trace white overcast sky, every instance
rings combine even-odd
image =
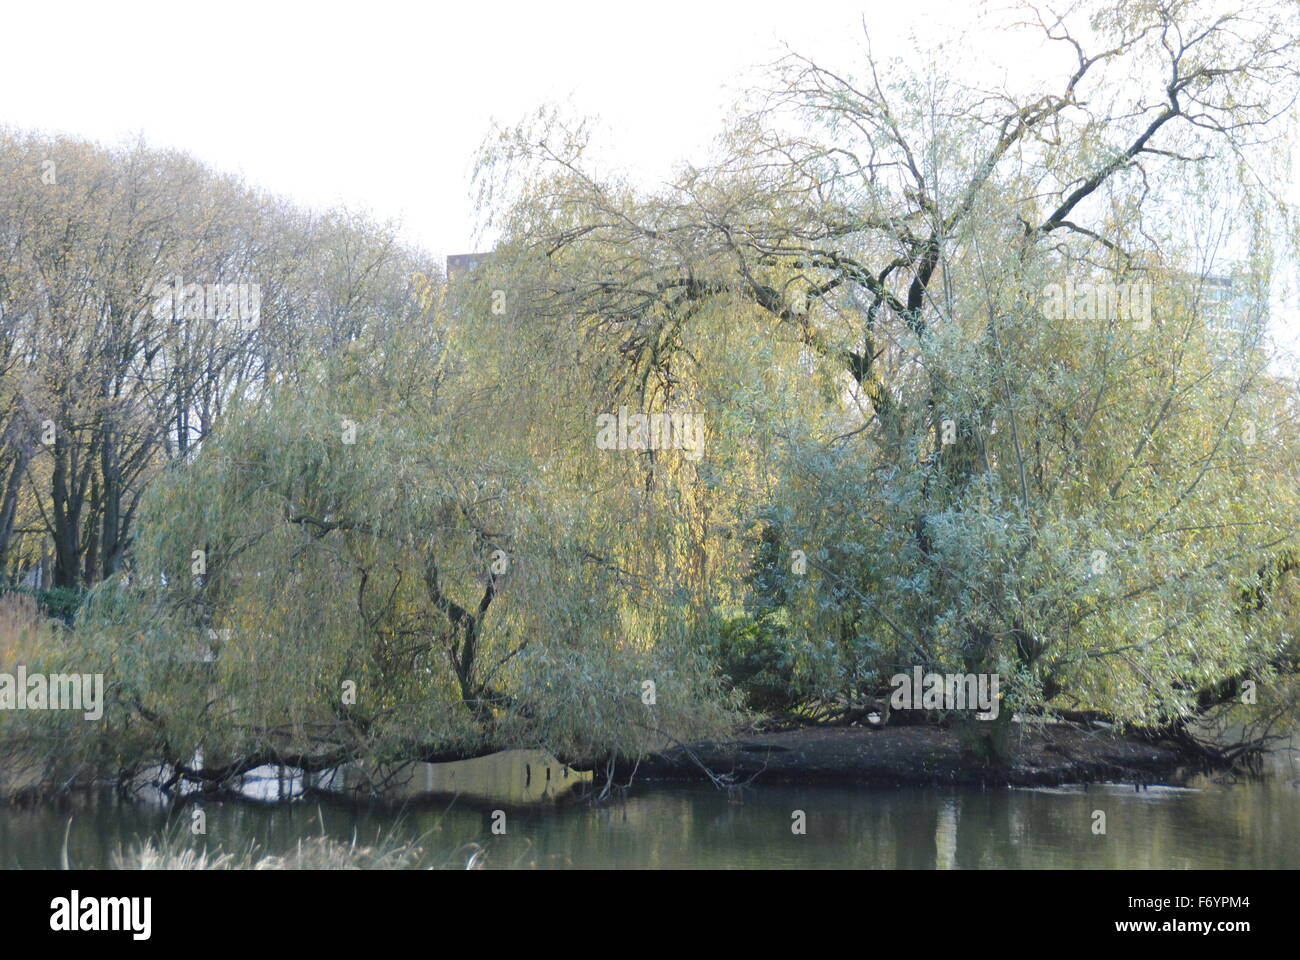
[[[493,120],[516,122],[548,100],[564,103],[576,114],[599,116],[612,159],[648,179],[667,174],[674,160],[699,156],[753,69],[791,48],[828,63],[854,68],[865,18],[877,56],[888,56],[913,31],[952,38],[950,67],[976,55],[1000,63],[1003,75],[986,77],[992,83],[1060,63],[1060,48],[1045,60],[1004,34],[971,30],[976,3],[969,0],[707,0],[630,3],[559,0],[548,2],[330,2],[100,2],[22,3],[0,0],[4,52],[0,59],[0,124],[77,134],[112,144],[143,132],[151,145],[183,148],[217,169],[242,173],[250,182],[317,208],[339,203],[401,221],[405,235],[438,255],[472,250],[471,159]]]
[[[629,165],[666,172],[674,159],[694,153],[716,132],[748,69],[781,55],[783,41],[800,50],[851,55],[861,33],[862,2],[815,0],[696,0],[692,2],[483,2],[336,2],[108,3],[26,4],[0,0],[5,41],[0,70],[0,123],[64,131],[114,143],[142,130],[153,145],[179,147],[220,169],[243,172],[251,182],[316,206],[342,202],[400,220],[432,253],[467,252],[472,232],[469,174],[472,157],[493,120],[515,122],[549,100],[602,119],[604,138]],[[900,5],[868,2],[867,19],[895,33]],[[950,19],[967,4],[909,0],[908,9],[947,9]]]

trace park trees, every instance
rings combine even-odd
[[[750,707],[822,715],[878,697],[896,672],[998,673],[1007,699],[994,722],[961,721],[972,758],[1001,763],[1012,715],[1081,710],[1170,733],[1253,684],[1274,704],[1295,705],[1296,394],[1268,347],[1262,307],[1293,256],[1295,220],[1279,198],[1296,76],[1295,5],[1256,5],[1247,11],[1126,1],[1060,18],[1027,5],[1019,27],[1061,54],[1059,76],[987,91],[930,65],[920,73],[868,58],[854,74],[793,55],[719,140],[716,158],[651,191],[590,167],[587,130],[547,113],[488,142],[479,167],[487,225],[501,237],[493,256],[445,295],[382,227],[339,215],[316,219],[241,193],[169,232],[167,269],[257,276],[264,285],[258,330],[223,334],[102,301],[103,245],[75,245],[77,271],[32,266],[14,283],[1,412],[63,404],[57,420],[75,425],[62,459],[29,442],[0,463],[51,495],[29,501],[67,553],[59,568],[98,582],[72,639],[82,661],[110,678],[106,720],[66,754],[99,765],[164,760],[184,778],[218,784],[262,762],[324,767],[349,759],[459,758],[506,746],[541,746],[573,761],[626,756],[726,730],[740,715],[719,674],[745,682]],[[105,569],[106,490],[121,478],[133,493],[130,571]],[[60,235],[81,236],[85,197],[57,220]],[[68,322],[59,283],[91,299]]]
[[[421,314],[410,276],[433,269],[424,254],[396,242],[392,228],[344,211],[309,214],[206,169],[187,156],[138,143],[109,149],[71,138],[5,131],[0,137],[0,419],[0,569],[8,581],[39,571],[52,586],[79,590],[119,571],[127,555],[140,496],[163,463],[190,455],[209,433],[231,396],[294,371],[299,359],[355,338],[365,324],[408,322]]]

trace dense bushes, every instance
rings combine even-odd
[[[792,711],[813,693],[813,687],[800,669],[799,660],[802,645],[793,635],[779,613],[771,612],[755,616],[746,615],[719,619],[716,625],[711,653],[717,668],[741,694],[747,707],[764,714],[778,714]]]

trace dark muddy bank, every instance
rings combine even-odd
[[[1117,735],[1107,730],[1056,724],[1045,726],[1015,725],[1009,766],[999,770],[973,766],[961,754],[957,731],[928,726],[811,728],[749,736],[732,741],[676,747],[641,761],[635,768],[636,780],[693,781],[710,779],[704,768],[728,782],[752,780],[756,783],[856,783],[889,785],[975,784],[1008,785],[1047,785],[1120,779],[1148,781],[1201,762],[1174,748]],[[633,764],[619,768],[620,778],[633,777]]]

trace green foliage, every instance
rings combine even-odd
[[[671,740],[722,733],[735,715],[710,665],[693,654],[680,608],[668,603],[639,609],[616,563],[595,563],[587,526],[610,505],[567,494],[564,479],[547,477],[547,445],[503,442],[510,435],[446,348],[446,337],[430,329],[383,334],[331,356],[291,385],[245,401],[191,462],[174,465],[159,478],[143,503],[131,574],[108,581],[92,592],[74,640],[87,660],[109,664],[110,711],[93,736],[126,752],[182,761],[200,750],[210,763],[271,756],[407,758],[468,755],[494,748],[541,747],[563,757],[638,756]],[[609,555],[635,546],[638,530],[612,525],[600,548]],[[654,703],[642,701],[645,680],[658,687]]]
[[[747,707],[763,714],[781,714],[794,710],[815,691],[800,667],[801,645],[791,633],[780,612],[768,612],[755,617],[746,615],[718,620],[711,653],[719,668],[743,697]]]
[[[1233,132],[1271,121],[1264,101],[1287,102],[1299,76],[1294,6],[1257,17],[1190,4],[1175,9],[1121,3],[1092,19],[1097,55],[1069,65],[1060,85],[990,96],[952,76],[937,84],[869,62],[858,77],[794,55],[779,65],[775,92],[719,138],[716,163],[690,167],[654,191],[637,191],[588,162],[588,129],[543,113],[486,147],[480,172],[493,221],[503,236],[491,283],[511,286],[515,328],[562,332],[584,368],[567,386],[581,395],[585,383],[649,406],[687,397],[710,417],[708,457],[676,487],[699,495],[677,518],[712,574],[710,609],[750,611],[750,623],[728,627],[725,672],[761,681],[763,703],[878,694],[896,670],[997,673],[1006,681],[1002,712],[1085,706],[1137,724],[1188,719],[1224,678],[1284,674],[1288,602],[1242,609],[1300,530],[1295,381],[1281,377],[1262,322],[1267,293],[1297,237],[1294,212],[1276,210],[1286,151]],[[1213,87],[1215,122],[1204,123],[1178,91]],[[1158,38],[1194,27],[1198,49],[1162,47]],[[1088,33],[1072,14],[1047,30],[1056,40]],[[1211,305],[1228,272],[1232,317]],[[1123,310],[1104,290],[1142,290]],[[778,613],[791,658],[764,623]],[[1092,291],[1056,308],[1065,288]],[[805,573],[789,569],[793,550],[807,558]],[[1244,174],[1244,154],[1266,174]]]

